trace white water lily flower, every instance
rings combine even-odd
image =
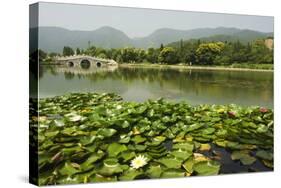
[[[116,108],[118,110],[122,108],[122,106],[121,105],[117,105]]]
[[[131,165],[130,166],[135,169],[137,169],[146,165],[147,163],[147,158],[145,156],[141,155],[138,156],[131,161]]]
[[[78,121],[82,119],[82,116],[78,115],[73,115],[73,116],[69,118],[69,120],[74,122]]]

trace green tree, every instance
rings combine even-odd
[[[139,51],[135,50],[135,48],[125,48],[121,50],[121,54],[122,62],[129,63],[133,63],[137,62],[138,58],[137,60],[138,56],[138,52]]]
[[[179,63],[179,59],[178,57],[175,49],[171,47],[164,47],[160,52],[160,53],[158,57],[158,61],[159,63],[170,64],[174,64]]]
[[[79,48],[76,49],[76,53],[77,55],[81,54],[81,52]]]
[[[69,56],[74,55],[74,52],[72,48],[68,46],[64,46],[63,51],[63,56]]]
[[[152,48],[148,48],[146,56],[147,57],[147,61],[151,63],[153,63],[153,64],[158,62],[159,50],[157,49]]]
[[[214,62],[214,60],[218,54],[220,54],[223,49],[224,45],[224,43],[220,42],[216,42],[214,43],[204,43],[200,44],[196,51],[197,61],[198,59],[199,64],[208,65],[212,65]]]
[[[89,47],[88,49],[86,49],[84,53],[87,55],[92,56],[96,56],[96,47],[94,46]]]
[[[60,55],[60,54],[55,52],[51,52],[50,54],[49,52],[49,55],[52,59],[53,58]]]
[[[46,59],[47,57],[47,53],[40,49],[38,51],[39,61],[42,61]]]
[[[160,47],[160,51],[162,51],[164,47],[165,46],[161,43]]]

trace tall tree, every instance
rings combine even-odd
[[[199,64],[205,64],[212,65],[214,62],[214,60],[216,57],[222,50],[224,46],[224,43],[220,42],[215,42],[217,43],[204,43],[200,44],[197,50],[196,49],[196,54]]]
[[[158,57],[158,61],[159,63],[170,64],[174,64],[179,63],[179,59],[178,57],[175,49],[171,47],[164,47],[162,51],[160,53]]]
[[[63,56],[69,56],[74,55],[74,52],[72,48],[68,46],[64,46],[63,51]]]
[[[76,53],[77,55],[81,54],[81,52],[79,48],[76,49]]]

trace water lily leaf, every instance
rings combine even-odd
[[[115,157],[120,153],[127,150],[127,147],[125,145],[117,143],[113,143],[109,145],[107,149],[107,150],[109,157]]]
[[[184,143],[178,143],[173,145],[173,149],[181,149],[192,152],[194,148],[194,144],[186,142]]]
[[[129,143],[130,139],[131,139],[129,135],[125,134],[122,134],[121,136],[120,134],[120,138],[118,142],[121,143]]]
[[[189,157],[191,158],[187,158],[189,159],[185,161],[182,166],[183,166],[184,169],[190,174],[194,173],[193,172],[193,167],[194,161],[192,157]]]
[[[226,143],[226,147],[234,150],[245,150],[250,149],[248,150],[255,149],[256,147],[255,145],[245,144],[241,144],[237,142],[227,141]]]
[[[250,156],[248,151],[243,150],[241,151],[236,151],[232,152],[231,156],[232,160],[240,160],[243,165],[249,165],[253,164],[256,160],[256,158],[255,158],[251,156]]]
[[[182,160],[186,160],[187,159],[194,154],[190,151],[188,151],[180,149],[179,150],[175,150],[171,152],[171,156],[172,155],[177,158]]]
[[[157,136],[153,138],[153,140],[152,138],[150,142],[146,142],[145,144],[149,146],[158,146],[166,140],[166,137],[162,136]]]
[[[103,167],[102,165],[101,169],[97,170],[98,174],[100,174],[104,176],[110,176],[114,174],[119,174],[123,172],[122,166],[118,163],[118,160],[111,158],[104,160],[103,163]]]
[[[98,151],[97,152],[92,154],[86,161],[81,164],[81,168],[85,170],[86,170],[92,167],[91,165],[95,162],[100,159],[104,156],[104,152],[100,150]]]
[[[263,164],[267,167],[269,168],[273,168],[273,161],[263,160],[262,159]]]
[[[103,176],[99,174],[95,174],[95,175],[91,180],[94,182],[108,182],[117,181],[117,176],[111,176],[109,177]]]
[[[202,131],[202,135],[203,134],[209,135],[207,134],[213,134],[214,133],[216,129],[211,127],[209,128],[207,128]]]
[[[66,124],[61,120],[54,120],[54,124],[58,127],[62,127]]]
[[[246,156],[240,159],[240,160],[243,165],[249,165],[253,164],[256,160],[257,159],[251,156]]]
[[[147,109],[147,106],[141,106],[136,109],[136,113],[140,114],[144,113]]]
[[[196,162],[205,161],[209,161],[210,159],[206,156],[200,153],[193,153],[195,163]]]
[[[165,157],[167,158],[162,158],[156,161],[164,165],[169,168],[173,168],[177,169],[181,167],[182,162],[183,161],[175,158],[169,158]]]
[[[194,171],[199,175],[205,176],[206,175],[217,175],[219,172],[220,168],[220,164],[216,161],[202,161],[195,163],[193,166]]]
[[[249,155],[249,151],[245,151],[243,150],[241,151],[240,150],[232,152],[231,157],[232,160],[238,160],[244,157]]]
[[[151,117],[153,117],[155,113],[154,109],[150,109],[148,112],[148,116]]]
[[[63,167],[59,170],[60,174],[70,176],[78,172],[80,171],[76,168],[74,167],[73,166],[70,162],[66,162]]]
[[[189,125],[189,127],[184,131],[189,132],[199,129],[204,126],[203,124],[196,123]]]
[[[121,153],[120,157],[123,158],[124,161],[126,162],[130,160],[136,156],[136,153],[132,151],[125,151]]]
[[[268,131],[268,127],[267,126],[263,124],[259,124],[258,129],[257,127],[257,132],[260,133],[266,133]]]
[[[271,152],[263,150],[259,150],[256,152],[256,156],[259,158],[266,160],[272,161],[273,159],[273,154]]]
[[[211,145],[207,143],[205,144],[201,144],[199,150],[200,151],[209,151],[211,149]]]
[[[65,115],[65,116],[69,118],[69,121],[76,122],[80,121],[84,119],[83,117],[74,113],[69,114]]]
[[[146,173],[150,178],[159,178],[161,176],[162,170],[160,165],[156,165],[158,166],[150,166],[148,170],[147,169]]]
[[[59,132],[60,131],[49,131],[45,133],[45,136],[48,137],[52,137],[56,136]]]
[[[142,143],[146,141],[146,138],[139,135],[134,136],[131,140],[134,142],[136,143],[134,144],[137,144]]]
[[[130,168],[130,169],[126,171],[120,176],[119,175],[119,180],[123,181],[136,179],[137,177],[143,174],[143,171]]]
[[[226,147],[227,141],[225,140],[215,140],[214,143],[218,146],[222,147]]]
[[[98,129],[97,135],[100,135],[104,137],[110,137],[114,135],[117,131],[115,129],[107,128],[102,128]]]
[[[145,145],[135,145],[135,150],[139,151],[143,151],[148,147]]]
[[[161,178],[171,178],[180,177],[184,177],[185,175],[185,171],[181,169],[168,169],[166,170],[161,174]]]

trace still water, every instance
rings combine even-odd
[[[135,101],[140,102],[149,99],[156,99],[160,97],[175,101],[186,101],[191,104],[228,104],[232,103],[244,106],[255,105],[263,106],[273,108],[273,72],[260,72],[209,70],[193,70],[146,68],[129,68],[122,67],[106,69],[93,68],[89,68],[57,66],[40,66],[39,73],[39,92],[40,98],[55,96],[71,92],[113,92],[122,96],[125,101]]]

